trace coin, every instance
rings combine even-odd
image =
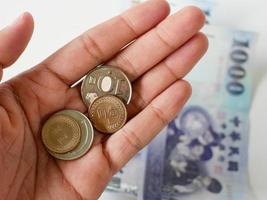
[[[42,138],[43,142],[47,148],[51,151],[59,153],[65,153],[72,150],[73,149],[77,146],[80,141],[80,128],[78,124],[72,117],[65,115],[55,115],[50,118],[47,121],[43,127],[42,132]]]
[[[125,104],[129,104],[132,94],[132,88],[131,83],[125,74],[119,69],[114,67],[108,66],[103,66],[96,68],[88,73],[82,84],[81,88],[81,92],[84,103],[89,107],[93,101],[99,97],[109,95],[114,95],[121,99]]]
[[[79,158],[85,154],[86,154],[92,145],[94,137],[94,132],[93,127],[89,119],[83,114],[77,111],[73,110],[64,110],[54,114],[57,115],[66,115],[70,116],[74,119],[76,120],[80,127],[81,131],[80,143],[72,150],[66,153],[61,154],[48,150],[49,153],[53,156],[58,159],[65,160],[73,160]]]
[[[89,117],[91,120],[95,128],[100,131],[104,133],[113,133],[117,131],[121,128],[123,127],[126,122],[127,118],[127,112],[126,108],[124,104],[120,99],[115,96],[109,95],[105,96],[103,96],[95,100],[91,105],[88,112],[89,113]]]

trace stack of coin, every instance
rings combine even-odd
[[[125,123],[127,119],[127,112],[125,104],[127,104],[130,102],[132,94],[132,89],[131,84],[128,78],[122,71],[117,68],[108,66],[101,66],[89,72],[83,82],[81,89],[82,97],[84,102],[88,107],[88,111],[89,117],[92,122],[94,127],[99,131],[103,133],[113,133],[117,131],[122,128]]]
[[[92,144],[94,136],[94,132],[93,127],[90,121],[86,116],[79,112],[74,110],[65,110],[58,112],[48,119],[44,125],[42,131],[42,140],[48,151],[51,155],[58,159],[65,160],[71,160],[76,159],[84,155],[88,151]]]
[[[89,119],[83,114],[74,110],[64,110],[56,113],[49,118],[45,123],[42,129],[42,140],[48,152],[57,159],[66,160],[71,160],[76,159],[84,155],[90,148],[93,142],[94,136],[94,132],[93,125],[99,132],[113,134],[125,125],[127,118],[127,111],[125,105],[130,103],[132,92],[131,83],[125,74],[117,68],[108,66],[101,66],[89,72],[83,82],[81,90],[82,99],[87,106]]]

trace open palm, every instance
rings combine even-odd
[[[128,10],[121,15],[91,29],[78,37],[38,65],[18,76],[0,85],[0,199],[7,199],[96,199],[100,196],[111,177],[121,168],[140,150],[154,138],[157,134],[169,121],[175,117],[190,95],[190,85],[181,79],[186,74],[205,52],[207,48],[207,41],[205,36],[198,32],[204,22],[204,15],[196,8],[190,6],[169,17],[169,6],[164,0],[152,0]],[[79,159],[72,161],[64,161],[56,160],[47,153],[40,138],[40,131],[43,123],[51,114],[64,109],[75,109],[86,114],[87,110],[80,96],[80,86],[71,87],[71,85],[81,78],[89,71],[101,63],[119,67],[128,75],[133,84],[133,97],[128,109],[129,121],[121,130],[110,136],[96,133],[94,144],[88,153]],[[26,13],[14,24],[4,29],[0,33],[0,78],[2,74],[2,68],[9,66],[16,60],[23,51],[31,36],[33,28],[33,21],[30,14]]]

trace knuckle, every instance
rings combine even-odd
[[[126,54],[122,53],[121,53],[115,58],[114,58],[112,62],[115,63],[116,66],[128,66],[123,69],[128,71],[126,71],[126,72],[128,76],[131,81],[135,79],[135,78],[139,76],[138,75],[139,73],[137,71],[135,66],[132,62],[128,57]]]
[[[160,25],[155,28],[155,33],[159,40],[168,48],[172,50],[172,51],[176,49],[176,46],[170,41],[174,41],[176,40],[172,40],[169,33],[164,27],[163,25]]]
[[[141,140],[134,131],[133,131],[128,128],[124,127],[122,129],[121,128],[122,134],[125,140],[126,140],[127,146],[129,146],[133,147],[135,152],[136,152],[140,151],[143,147],[144,146],[142,141]]]
[[[134,26],[131,20],[125,15],[119,15],[119,18],[124,25],[125,23],[126,28],[127,26],[131,32],[134,36],[134,37],[138,37],[139,34],[134,27]]]
[[[132,99],[130,105],[131,106],[133,107],[133,112],[128,112],[131,113],[129,117],[131,118],[141,111],[148,105],[149,101],[146,101],[142,96],[137,90],[137,88],[133,87]]]
[[[163,60],[163,66],[164,64],[165,68],[173,78],[175,80],[177,80],[181,78],[182,74],[184,74],[184,71],[185,67],[183,66],[179,66],[179,70],[175,71],[172,69],[170,65],[167,61],[166,59],[164,62]]]
[[[152,104],[151,103],[150,107],[152,111],[156,117],[162,124],[164,126],[168,124],[169,122],[168,118],[166,116],[163,111],[159,108]]]
[[[101,48],[97,41],[88,33],[85,33],[79,37],[83,47],[86,52],[92,59],[96,60],[96,62],[101,63],[102,61],[102,57],[103,59],[105,54],[104,52]]]

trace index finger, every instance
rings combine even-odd
[[[91,69],[108,60],[116,54],[126,45],[138,37],[152,28],[169,15],[169,8],[168,3],[164,0],[150,0],[140,5],[133,7],[126,12],[107,21],[91,29],[75,39],[64,47],[51,56],[39,65],[41,70],[48,70],[66,84],[71,85],[83,76]]]

